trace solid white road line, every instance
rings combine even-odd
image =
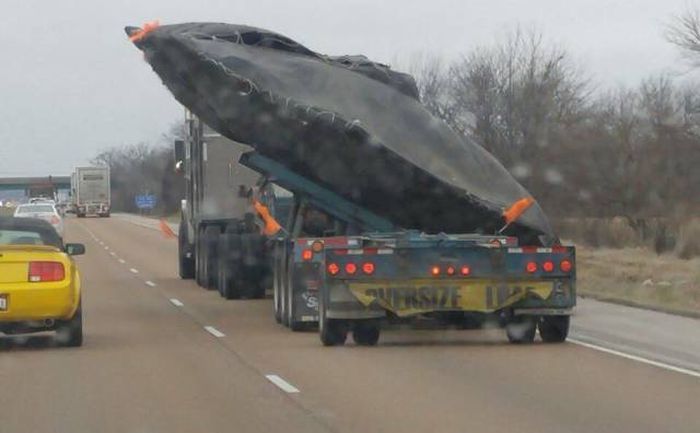
[[[175,298],[171,298],[170,301],[172,304],[178,307],[181,307],[185,305],[179,300]]]
[[[696,371],[675,366],[661,362],[611,349],[576,339],[568,338],[567,341],[577,345],[624,358],[630,360],[653,366],[678,373],[685,374],[693,377],[700,378],[700,371]]]
[[[119,259],[119,261],[121,264],[125,264],[127,262],[123,259]]]
[[[277,375],[272,374],[268,374],[264,376],[271,382],[278,387],[284,391],[288,393],[298,393],[301,391]]]
[[[130,268],[129,271],[135,274],[139,273],[139,271],[138,270],[134,268]]]
[[[151,287],[155,287],[156,285],[155,283],[149,280],[144,282],[146,283],[145,284]]]
[[[204,326],[204,329],[211,334],[216,337],[219,338],[225,337],[225,334],[218,330],[212,326]]]

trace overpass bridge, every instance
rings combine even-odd
[[[0,178],[0,191],[17,190],[25,191],[28,196],[31,191],[47,191],[70,190],[71,186],[71,180],[70,176],[54,176],[50,175],[45,177],[10,177]]]

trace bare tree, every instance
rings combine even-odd
[[[682,53],[691,64],[697,67],[700,66],[700,10],[694,7],[686,9],[682,14],[675,17],[672,22],[668,25],[666,33],[666,39],[680,48]]]

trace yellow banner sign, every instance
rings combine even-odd
[[[514,304],[527,296],[533,296],[547,300],[553,289],[553,281],[516,281],[510,282],[483,280],[412,280],[404,282],[390,281],[349,282],[349,288],[353,295],[365,306],[374,303],[402,317],[434,311],[459,311],[492,312]]]

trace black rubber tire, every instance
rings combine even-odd
[[[289,246],[285,243],[282,249],[282,255],[280,259],[280,277],[279,281],[281,312],[280,310],[281,318],[281,322],[284,326],[288,326],[288,317],[287,310],[288,306],[287,301],[287,264],[289,252]]]
[[[218,227],[214,226],[206,226],[203,232],[203,266],[202,287],[209,290],[216,288],[218,267],[218,239],[221,233]]]
[[[542,316],[538,322],[538,325],[540,336],[543,342],[548,343],[562,343],[567,339],[570,325],[570,316],[566,315],[559,315],[555,316]]]
[[[355,323],[352,334],[354,342],[358,345],[363,346],[373,346],[377,345],[380,335],[380,324],[373,320],[362,320]]]
[[[203,230],[200,228],[196,237],[195,242],[195,281],[201,288],[204,284],[204,267],[203,244],[204,240],[203,234]]]
[[[56,328],[56,341],[61,345],[67,347],[78,347],[82,346],[83,342],[82,317],[82,306],[80,301],[78,308],[71,319],[60,322]]]
[[[178,247],[179,275],[181,279],[193,279],[195,276],[195,261],[194,257],[186,257],[186,253],[188,249],[187,245],[185,221],[181,221],[178,233]]]
[[[222,234],[220,239],[219,244],[218,289],[221,296],[228,300],[241,298],[241,290],[243,282],[240,281],[240,235],[233,233],[227,232]]]
[[[265,248],[265,238],[261,235],[254,233],[243,233],[241,237],[242,264],[241,271],[243,280],[245,281],[246,297],[253,299],[263,299],[265,296],[266,283],[268,283],[269,265],[267,262],[267,256]]]
[[[287,282],[286,286],[288,291],[285,299],[287,303],[286,314],[287,312],[287,322],[288,326],[292,331],[297,332],[304,329],[304,322],[296,319],[297,313],[294,302],[295,297],[294,296],[295,288],[298,288],[298,285],[294,278],[294,274],[293,257],[289,256],[287,264],[287,270],[286,274]]]
[[[506,326],[506,333],[509,341],[514,344],[531,344],[534,340],[537,328],[537,321],[535,317],[529,316],[513,316]]]
[[[282,298],[280,290],[281,290],[281,284],[280,280],[282,276],[281,267],[280,263],[283,259],[281,243],[277,242],[275,244],[273,256],[273,296],[274,316],[276,323],[282,323]]]
[[[344,321],[335,319],[330,319],[326,317],[326,302],[325,297],[328,295],[321,293],[319,305],[319,336],[321,341],[324,346],[339,346],[345,344],[347,337],[348,330],[347,325]]]

